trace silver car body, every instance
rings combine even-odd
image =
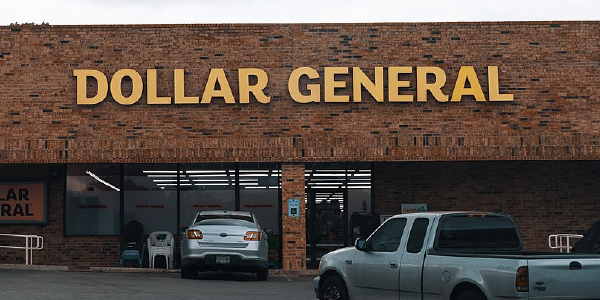
[[[181,253],[182,277],[188,278],[200,271],[217,270],[247,272],[257,272],[259,280],[266,272],[268,276],[268,247],[267,236],[260,226],[253,213],[240,211],[221,211],[203,211],[198,213],[183,235],[181,243]]]

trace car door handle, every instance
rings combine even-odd
[[[392,268],[397,268],[398,266],[398,262],[396,261],[390,261],[389,263],[389,267]]]

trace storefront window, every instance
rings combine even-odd
[[[245,211],[249,211],[255,214],[261,227],[268,233],[269,257],[269,262],[270,266],[280,266],[280,261],[279,242],[280,238],[279,229],[279,213],[280,209],[279,205],[280,167],[278,163],[246,163],[240,165],[239,176],[240,198],[240,210]]]
[[[280,163],[182,163],[178,164],[80,164],[68,165],[66,202],[66,235],[120,235],[120,228],[130,221],[135,220],[143,224],[145,235],[157,231],[170,231],[174,234],[179,234],[179,228],[189,226],[196,213],[205,210],[241,210],[253,212],[257,217],[262,228],[268,231],[270,240],[278,241],[280,229]]]
[[[124,224],[132,220],[136,220],[143,224],[144,228],[144,233],[148,234],[155,231],[170,231],[174,234],[178,232],[177,219],[177,183],[178,169],[177,164],[126,164],[125,168],[124,215]]]
[[[203,210],[235,210],[235,164],[211,164],[181,164],[181,188],[180,197],[181,201],[180,210],[180,227],[188,227],[196,213]]]
[[[275,235],[279,234],[278,218],[279,212],[279,207],[278,203],[279,195],[279,186],[280,172],[278,164],[274,163],[255,163],[253,164],[242,164],[239,177],[240,193],[240,210],[253,212],[257,217],[258,221],[263,229],[270,229]]]
[[[65,235],[119,235],[120,199],[120,165],[116,164],[73,164],[67,166],[66,211],[66,218]]]

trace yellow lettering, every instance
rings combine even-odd
[[[99,71],[95,70],[74,70],[72,74],[76,77],[77,83],[77,105],[92,105],[97,104],[103,101],[106,97],[108,93],[108,81],[106,75]],[[92,77],[96,79],[97,85],[97,91],[95,96],[90,98],[87,97],[87,77]]]
[[[410,87],[410,81],[403,81],[399,80],[399,74],[412,74],[412,67],[388,67],[388,78],[389,92],[388,90],[389,98],[389,102],[413,102],[413,95],[402,95],[398,92],[400,88],[406,88]]]
[[[300,92],[299,85],[300,78],[305,75],[310,79],[315,79],[319,78],[318,72],[312,68],[306,67],[302,67],[294,70],[291,74],[288,81],[288,89],[293,100],[300,103],[320,102],[320,85],[316,84],[307,84],[307,90],[310,92],[309,95],[304,95]]]
[[[335,95],[335,90],[347,87],[345,81],[335,81],[335,75],[341,75],[348,74],[348,67],[325,67],[324,74],[324,87],[325,91],[324,100],[326,102],[331,102],[340,103],[349,102],[349,95]]]
[[[383,71],[383,67],[375,67],[375,83],[372,82],[360,68],[354,66],[353,71],[353,102],[361,102],[362,98],[362,86],[366,89],[377,102],[384,102],[384,84],[383,79],[384,75]]]
[[[235,104],[235,100],[223,69],[219,68],[215,69],[211,69],[207,83],[202,98],[201,103],[206,104],[211,103],[212,98],[217,97],[223,97],[226,104]],[[221,89],[216,91],[216,84],[219,83]]]
[[[161,97],[157,96],[157,69],[147,69],[147,104],[171,104],[171,97]]]
[[[250,99],[250,93],[254,94],[254,95],[258,102],[265,104],[270,103],[270,98],[264,94],[264,90],[268,83],[268,75],[264,70],[256,68],[245,68],[238,70],[239,78],[239,91],[240,103],[249,103]],[[250,76],[254,76],[257,77],[257,81],[256,85],[250,85]]]
[[[116,102],[123,105],[131,105],[137,102],[141,98],[143,91],[143,82],[142,78],[138,72],[134,70],[130,69],[121,69],[114,74],[111,80],[110,86],[111,94]],[[129,97],[125,97],[122,93],[122,81],[124,77],[129,77],[132,81],[132,92]]]
[[[175,88],[174,97],[174,104],[198,104],[200,100],[199,97],[191,96],[185,96],[185,74],[184,69],[174,69],[174,90]]]
[[[442,68],[436,67],[417,67],[417,102],[427,102],[427,91],[430,91],[431,93],[438,102],[448,102],[448,96],[443,93],[441,89],[445,85],[446,81],[446,74]],[[435,81],[432,83],[427,83],[427,75],[432,73],[435,77]]]
[[[498,66],[488,66],[488,75],[489,97],[489,101],[514,101],[514,94],[500,94],[499,89],[499,77]]]
[[[473,66],[462,66],[459,71],[459,73],[454,90],[452,95],[451,102],[460,102],[463,95],[473,95],[477,101],[487,101],[481,87],[475,71]],[[466,88],[466,81],[468,80],[470,84],[470,88]]]

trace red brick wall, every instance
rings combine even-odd
[[[521,233],[526,249],[530,251],[551,251],[548,246],[548,235],[560,233],[574,233],[578,230],[586,230],[595,222],[600,220],[600,187],[597,183],[597,179],[600,174],[600,161],[496,161],[494,162],[407,162],[375,164],[373,174],[373,183],[376,211],[382,214],[392,214],[399,213],[401,204],[419,203],[428,205],[428,211],[487,211],[508,214],[513,217]]]
[[[394,212],[408,192],[407,161],[413,161],[415,180],[408,199],[429,203],[429,209],[470,209],[498,211],[513,215],[522,231],[528,249],[543,249],[547,234],[584,228],[597,218],[594,161],[600,158],[600,105],[597,88],[600,59],[600,22],[502,22],[490,23],[301,24],[245,25],[12,26],[0,27],[0,163],[171,162],[279,161],[293,164],[283,165],[283,211],[288,212],[284,201],[291,197],[303,199],[303,161],[380,161],[373,175],[379,212]],[[323,67],[359,67],[372,78],[374,67],[411,66],[433,66],[443,68],[449,77],[443,93],[450,94],[460,66],[474,66],[484,91],[488,84],[485,74],[488,66],[499,66],[501,92],[515,94],[513,103],[478,103],[470,96],[457,103],[437,103],[432,97],[425,103],[376,103],[364,90],[362,103],[294,103],[287,90],[288,76],[297,67],[313,67],[323,76]],[[220,98],[207,105],[145,105],[145,93],[140,103],[125,107],[114,102],[110,96],[102,104],[91,106],[76,105],[76,82],[73,69],[96,69],[110,76],[119,69],[132,68],[145,77],[145,69],[158,69],[160,96],[173,95],[173,69],[186,69],[185,86],[187,96],[201,96],[210,68],[224,68],[237,99],[237,69],[255,67],[268,72],[270,104],[225,104]],[[116,239],[111,237],[62,237],[64,174],[60,169],[57,177],[49,177],[51,217],[48,226],[2,227],[4,232],[41,232],[46,238],[46,250],[37,254],[45,263],[75,265],[117,265]],[[303,268],[304,218],[292,221],[284,218],[283,225],[290,235],[283,241],[289,264],[284,268]],[[338,76],[349,86],[336,92],[341,95],[351,95],[351,76]],[[34,165],[32,173],[50,174],[53,166]],[[3,165],[2,173],[10,181],[12,169]],[[407,92],[415,93],[415,75],[409,76],[412,86]]]
[[[32,26],[0,27],[0,105],[4,108],[0,113],[0,163],[31,162],[90,162],[319,161],[489,160],[598,159],[600,104],[596,90],[600,52],[600,22],[501,22],[497,23],[458,23],[199,25],[63,26]],[[433,66],[443,68],[449,76],[444,93],[450,94],[460,66],[473,65],[485,92],[487,88],[486,70],[489,65],[499,66],[501,93],[514,93],[514,101],[507,103],[476,103],[470,95],[458,103],[439,103],[432,99],[425,103],[377,103],[364,91],[362,103],[325,103],[297,104],[291,98],[287,89],[288,75],[299,66],[318,69],[322,79],[324,66],[359,67],[372,77],[374,67],[405,66]],[[173,69],[186,69],[186,96],[201,96],[210,68],[224,68],[237,98],[237,69],[249,67],[264,69],[269,76],[269,85],[265,91],[271,98],[271,104],[227,104],[216,98],[211,104],[175,105],[145,105],[145,94],[140,103],[127,107],[116,104],[110,97],[99,105],[89,106],[76,105],[75,69],[96,69],[110,76],[119,69],[132,68],[144,76],[147,69],[158,69],[160,96],[173,95]],[[350,96],[351,76],[339,76],[349,87],[336,93]],[[414,74],[410,93],[414,93]]]
[[[305,171],[304,164],[298,163],[284,163],[282,166],[282,175],[281,179],[282,183],[282,216],[283,239],[282,244],[283,258],[282,269],[306,269],[306,218],[304,198],[305,188],[305,179],[304,175]],[[288,217],[288,199],[300,199],[300,217]]]

